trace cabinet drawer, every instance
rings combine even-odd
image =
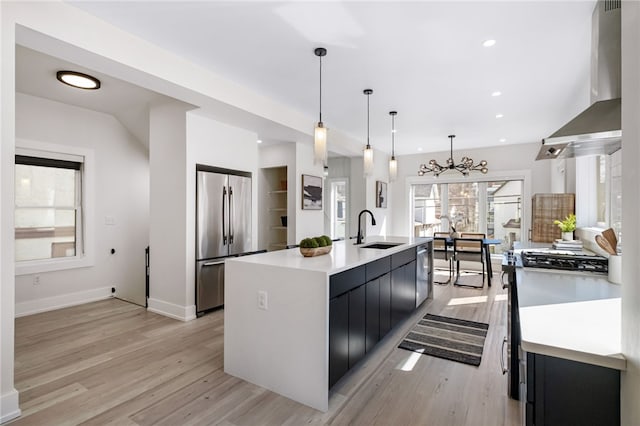
[[[389,272],[391,268],[391,256],[386,257],[369,263],[365,265],[366,269],[366,282],[370,281],[383,275]]]
[[[333,298],[365,283],[365,265],[364,265],[333,275],[330,278],[330,298]]]
[[[416,248],[414,247],[392,255],[391,258],[391,268],[394,269],[399,267],[412,261],[416,259]]]

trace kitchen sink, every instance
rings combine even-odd
[[[404,244],[402,243],[382,242],[378,242],[376,243],[371,243],[367,245],[362,246],[359,248],[385,249],[387,249],[398,246]]]

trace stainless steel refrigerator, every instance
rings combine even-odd
[[[251,173],[197,165],[196,195],[196,312],[200,313],[224,304],[224,263],[226,257],[247,254],[251,249],[251,209],[252,205],[251,188]]]

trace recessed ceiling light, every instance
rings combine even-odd
[[[503,114],[499,113],[495,116],[497,119],[502,118],[503,118]]]
[[[422,147],[418,147],[417,149],[418,151],[422,151],[424,149]]]
[[[481,44],[485,47],[491,47],[495,45],[496,44],[496,40],[492,39],[487,39],[489,40],[486,40]]]
[[[70,86],[87,90],[95,90],[100,89],[101,85],[100,81],[96,78],[92,76],[86,74],[73,71],[58,71],[56,74],[56,78],[61,82]]]
[[[258,139],[257,142],[259,144],[261,144],[263,141],[260,139]]]
[[[502,93],[499,91],[495,91],[491,93],[492,98],[493,97],[496,97],[501,96]]]
[[[506,142],[506,138],[501,138],[500,137],[499,142],[504,142],[502,143]]]

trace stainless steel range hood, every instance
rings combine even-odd
[[[602,0],[597,2],[592,17],[591,84],[591,97],[592,105],[550,136],[542,140],[542,146],[535,160],[562,158],[568,158],[585,155],[604,154],[611,154],[620,149],[622,136],[621,123],[621,0]]]

